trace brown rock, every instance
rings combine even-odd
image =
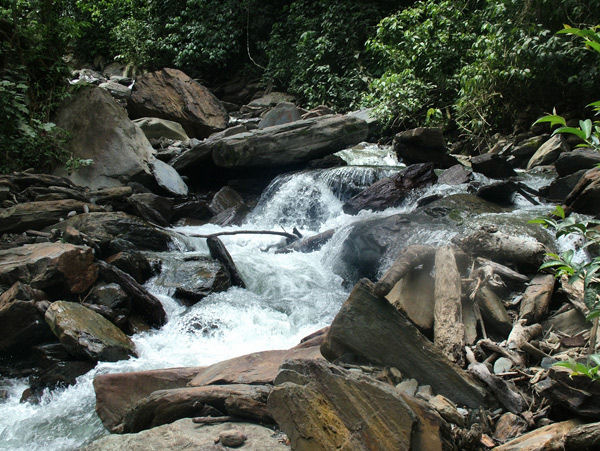
[[[393,288],[385,298],[398,309],[405,313],[410,320],[421,329],[429,330],[433,328],[434,314],[434,280],[429,272],[430,267],[422,270],[417,269],[409,271]]]
[[[204,138],[217,131],[225,129],[228,122],[228,114],[219,100],[206,88],[182,72],[175,69],[165,68],[158,71],[145,74],[137,79],[128,102],[128,110],[132,118],[153,117],[165,119],[180,123],[187,133],[189,137]]]
[[[565,451],[592,451],[600,449],[600,423],[592,423],[590,424],[582,425],[575,428],[568,432],[565,438]]]
[[[520,306],[519,317],[527,320],[529,324],[539,321],[546,316],[554,289],[555,281],[555,277],[550,274],[537,274],[531,281],[523,295]]]
[[[501,443],[503,443],[510,439],[517,437],[527,430],[527,423],[520,417],[513,413],[507,412],[501,416],[496,424],[496,428],[493,437]]]
[[[366,279],[361,279],[357,284],[333,321],[321,349],[323,356],[331,361],[349,355],[383,365],[396,367],[404,376],[417,379],[420,384],[431,385],[434,392],[442,394],[457,403],[478,408],[483,402],[485,390],[466,373],[447,359],[442,352],[417,330],[403,314],[399,312],[383,298],[373,295],[374,284]]]
[[[96,280],[98,273],[98,269],[94,262],[94,256],[91,248],[83,246],[76,246],[71,244],[57,242],[30,244],[5,250],[0,250],[0,283],[9,284],[19,281],[30,285],[35,288],[43,289],[58,286],[64,286],[72,293],[79,294],[87,290]]]
[[[548,425],[525,434],[501,446],[494,448],[494,451],[558,451],[563,449],[565,435],[579,424],[578,420],[570,420]]]
[[[218,440],[221,445],[228,447],[238,447],[244,444],[247,439],[247,436],[237,429],[227,429],[219,433]]]
[[[572,210],[581,213],[593,215],[598,215],[598,206],[600,202],[600,168],[593,168],[584,173],[584,174],[568,196],[565,202]]]
[[[269,410],[279,425],[291,440],[292,450],[327,450],[332,449],[355,450],[401,450],[416,449],[439,450],[445,449],[448,428],[444,421],[422,401],[400,394],[389,385],[364,376],[359,376],[323,361],[292,360],[284,363],[276,380],[276,385],[268,399]]]

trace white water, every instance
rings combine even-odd
[[[161,285],[159,277],[147,282],[147,288],[161,299],[168,314],[168,322],[162,329],[132,336],[139,354],[138,358],[112,363],[100,362],[95,369],[79,378],[75,386],[44,393],[40,404],[20,403],[19,399],[27,384],[20,380],[0,381],[0,388],[8,389],[9,399],[0,402],[0,449],[21,450],[62,450],[73,449],[106,433],[94,410],[95,399],[91,380],[96,374],[181,366],[199,366],[260,350],[288,348],[298,343],[301,338],[330,323],[348,293],[342,286],[342,280],[332,269],[348,230],[345,226],[356,220],[411,210],[421,192],[407,200],[403,206],[376,213],[363,211],[357,216],[345,215],[342,210],[343,200],[377,180],[394,172],[397,162],[390,158],[388,148],[373,148],[357,152],[343,151],[343,156],[354,164],[379,164],[388,168],[337,168],[283,176],[273,182],[242,228],[247,229],[275,229],[280,226],[289,230],[295,225],[304,233],[313,233],[333,228],[339,229],[321,251],[306,254],[300,253],[279,254],[264,250],[281,240],[272,236],[240,235],[222,238],[247,284],[247,289],[232,288],[225,292],[211,295],[191,308],[184,307],[171,297],[175,288]],[[187,247],[186,255],[209,255],[203,239],[181,238]],[[465,186],[433,186],[425,194],[464,192]],[[200,227],[187,227],[178,230],[199,233],[209,233],[222,229],[208,225]],[[159,254],[166,266],[173,258],[183,258],[183,252]]]

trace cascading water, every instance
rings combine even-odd
[[[8,390],[8,398],[0,403],[0,449],[23,450],[50,449],[54,450],[73,449],[106,433],[94,410],[95,398],[91,380],[97,373],[122,372],[179,366],[201,366],[251,352],[292,347],[303,337],[329,324],[348,294],[341,278],[333,270],[350,223],[367,217],[384,216],[413,209],[418,196],[437,192],[446,194],[465,191],[467,185],[451,187],[437,185],[410,198],[400,207],[376,213],[365,211],[356,216],[345,215],[342,210],[343,201],[372,183],[397,171],[397,162],[389,154],[389,148],[371,146],[340,152],[353,166],[332,169],[308,171],[279,177],[267,189],[243,227],[231,227],[227,229],[272,229],[297,227],[304,232],[317,232],[332,228],[337,230],[334,236],[321,250],[305,254],[296,252],[281,254],[264,250],[282,240],[267,235],[241,235],[222,237],[248,287],[244,289],[232,288],[225,292],[212,294],[192,307],[185,307],[172,298],[174,287],[168,281],[169,271],[176,272],[177,264],[185,257],[209,254],[204,240],[197,238],[181,238],[188,250],[152,255],[163,260],[163,273],[147,282],[147,288],[161,300],[168,315],[168,322],[162,329],[133,335],[139,358],[110,363],[101,362],[90,372],[78,378],[77,385],[44,393],[39,404],[19,403],[20,395],[27,385],[25,380],[0,380],[0,388]],[[212,233],[223,229],[213,225],[179,228],[180,232]],[[357,167],[364,164],[375,166]]]

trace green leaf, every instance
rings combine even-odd
[[[555,130],[554,129],[553,135],[566,133],[575,135],[584,140],[587,138],[585,132],[578,128],[570,127],[561,127]]]
[[[592,122],[589,118],[584,121],[579,121],[580,126],[581,130],[585,133],[585,139],[587,139],[591,136],[592,128]]]
[[[533,124],[534,125],[541,123],[550,123],[551,127],[555,126],[556,125],[561,125],[566,126],[566,121],[563,117],[558,115],[553,114],[551,115],[544,116],[536,120]]]

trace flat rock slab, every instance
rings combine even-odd
[[[260,422],[272,422],[266,406],[267,398],[271,390],[271,386],[235,384],[231,385],[216,385],[197,387],[176,388],[156,391],[138,402],[124,417],[123,432],[136,432],[169,423],[182,418],[201,416],[204,408],[217,409],[223,414],[245,418]]]
[[[0,284],[11,285],[18,281],[28,284],[35,288],[42,289],[58,286],[63,286],[71,292],[77,294],[85,292],[96,280],[99,271],[94,261],[94,255],[91,248],[84,246],[78,246],[67,243],[54,242],[56,243],[43,243],[29,244],[18,247],[0,251]]]
[[[271,429],[255,424],[242,422],[226,423],[211,425],[202,425],[194,424],[190,418],[185,418],[166,425],[160,426],[134,434],[110,435],[97,440],[81,449],[84,451],[116,451],[127,450],[131,451],[198,450],[224,450],[222,446],[214,444],[222,432],[233,429],[238,430],[247,438],[241,449],[251,451],[261,451],[265,450],[280,451],[289,451],[289,447],[280,441],[280,436]]]
[[[407,450],[412,449],[443,450],[449,428],[437,413],[422,402],[399,392],[391,386],[362,375],[357,375],[323,361],[292,360],[284,363],[276,380],[276,385],[268,399],[269,410],[279,425],[291,440],[292,450]]]
[[[115,361],[129,358],[136,355],[134,342],[119,329],[109,321],[97,313],[77,303],[61,301],[56,301],[49,306],[45,314],[45,318],[50,328],[71,355],[94,361]]]
[[[336,316],[327,334],[321,349],[323,356],[331,361],[346,355],[352,355],[365,360],[383,365],[397,367],[405,377],[417,379],[421,385],[430,385],[435,393],[441,394],[458,404],[476,408],[483,404],[485,391],[471,376],[447,359],[439,349],[417,330],[408,319],[385,299],[373,294],[374,284],[366,278],[357,283],[349,297]]]
[[[147,138],[150,139],[166,138],[171,139],[185,141],[189,139],[182,126],[176,122],[153,117],[144,117],[132,121],[141,128]]]
[[[174,368],[114,374],[100,374],[95,377],[93,383],[96,396],[96,412],[107,429],[112,432],[122,432],[122,423],[124,415],[141,400],[155,391],[184,387],[203,368],[199,367],[191,367],[187,368]]]
[[[93,211],[104,211],[102,207],[77,200],[71,199],[64,199],[62,200],[54,200],[31,202],[20,203],[8,208],[0,209],[0,233],[8,232],[15,233],[23,232],[29,229],[33,229],[37,230],[56,223],[63,219],[66,219],[69,212],[81,213]]]
[[[288,166],[323,157],[358,143],[366,139],[368,131],[367,123],[360,119],[349,116],[332,115],[308,119],[238,134],[220,139],[208,139],[184,153],[171,162],[174,168],[180,171],[187,170],[196,165],[211,161],[219,167],[226,168],[266,168]]]
[[[580,422],[576,420],[570,420],[548,425],[525,434],[501,446],[494,448],[494,451],[547,451],[563,449],[564,438],[566,434],[577,426]]]
[[[176,196],[188,196],[188,188],[186,184],[175,169],[168,164],[158,159],[151,160],[150,166],[155,179],[158,185],[167,195]]]

